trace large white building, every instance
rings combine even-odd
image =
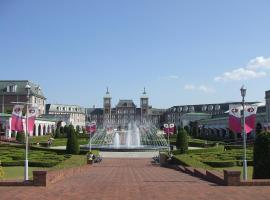
[[[58,122],[62,122],[62,125],[73,125],[75,128],[78,127],[81,129],[84,127],[85,127],[85,110],[83,107],[76,105],[56,104],[47,104],[46,107],[46,113],[43,117],[52,119]]]
[[[103,99],[103,108],[90,108],[86,109],[86,121],[96,121],[99,127],[103,127],[104,125],[109,124],[116,126],[122,126],[126,127],[130,122],[151,123],[159,127],[163,124],[163,115],[166,109],[162,109],[152,108],[149,104],[149,98],[146,93],[145,88],[140,98],[140,105],[139,109],[131,99],[119,100],[118,104],[114,108],[112,105],[112,98],[110,93],[108,89]]]

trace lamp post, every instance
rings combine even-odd
[[[31,87],[28,83],[25,87],[25,89],[27,93],[26,111],[26,125],[25,144],[26,142],[25,147],[25,163],[24,176],[24,180],[27,181],[29,180],[28,171],[28,107],[30,95],[30,91]]]
[[[242,119],[242,129],[243,145],[244,152],[243,159],[243,180],[247,180],[247,167],[246,150],[246,139],[245,122],[245,102],[246,90],[243,85],[241,89],[240,88],[242,99],[243,112]]]

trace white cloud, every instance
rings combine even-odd
[[[188,84],[184,86],[184,90],[191,91],[198,91],[206,93],[212,93],[216,91],[212,88],[204,85],[202,85],[196,86],[192,84]]]
[[[270,69],[270,58],[258,57],[255,58],[249,61],[248,65],[247,66],[248,69],[254,69],[252,70],[263,69]]]
[[[256,79],[261,78],[267,76],[267,69],[270,69],[270,58],[258,57],[256,57],[248,62],[248,64],[244,67],[232,70],[233,71],[226,72],[221,75],[214,78],[215,81],[238,81],[245,80]]]
[[[214,81],[235,81],[246,80],[259,78],[263,77],[267,75],[266,72],[261,71],[257,71],[259,72],[253,70],[242,68],[238,68],[240,69],[236,69],[230,72],[225,72],[223,75],[215,77]]]
[[[192,90],[195,90],[196,88],[194,85],[188,84],[184,86],[184,90],[190,90],[188,91]]]

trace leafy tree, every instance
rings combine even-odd
[[[191,134],[193,137],[197,137],[198,136],[199,128],[199,123],[196,121],[192,122],[191,123]]]
[[[55,132],[55,138],[60,138],[61,134],[60,131],[60,127],[57,127],[56,131]]]
[[[76,132],[79,133],[80,133],[80,126],[77,125],[76,128]]]
[[[65,125],[63,129],[63,135],[66,137],[68,137],[69,130],[69,126],[67,125]]]
[[[262,133],[263,129],[262,125],[260,124],[262,123],[257,123],[256,128],[256,133],[257,135],[261,133]]]
[[[254,167],[253,178],[256,179],[269,179],[270,177],[270,134],[269,132],[265,132],[257,135],[256,134],[256,138],[254,146]]]
[[[185,129],[179,127],[178,130],[178,132],[176,140],[176,146],[179,151],[180,149],[180,153],[185,154],[183,153],[187,153],[188,149],[188,137],[187,133]]]
[[[60,127],[60,133],[63,134],[66,132],[63,130],[66,130],[62,127]]]
[[[68,135],[67,135],[68,137],[66,149],[66,152],[69,154],[79,154],[80,150],[78,142],[77,135],[76,135],[74,127],[71,124],[69,127]]]
[[[190,130],[189,126],[184,126],[184,130],[185,130],[187,134],[190,134]]]
[[[16,141],[20,142],[21,143],[25,143],[25,133],[23,132],[18,132],[16,136]]]

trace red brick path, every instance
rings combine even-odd
[[[152,165],[150,159],[106,159],[100,164],[98,164],[91,168],[83,174],[58,182],[45,188],[0,188],[0,200],[11,200],[16,199],[21,200],[26,199],[28,200],[33,199],[37,200],[48,199],[67,199],[78,200],[82,199],[113,200],[142,200],[146,199],[153,200],[168,200],[172,199],[189,200],[259,200],[270,200],[270,187],[228,187],[218,186],[180,172]]]

